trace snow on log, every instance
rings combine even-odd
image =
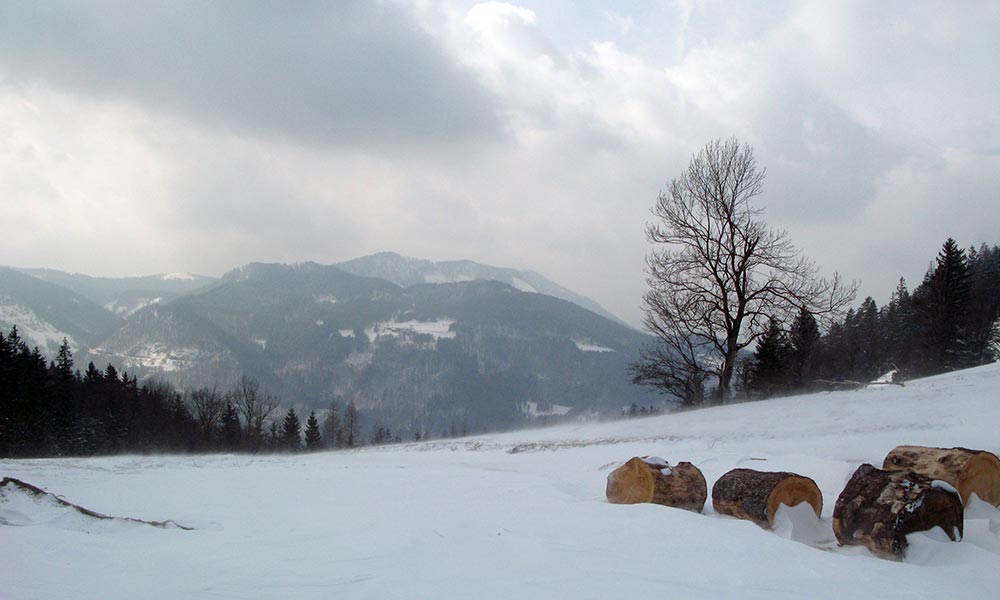
[[[674,466],[657,457],[635,457],[609,474],[607,480],[606,495],[609,502],[619,504],[652,503],[699,512],[701,512],[707,497],[707,486],[705,478],[699,469],[689,462],[682,462]]]
[[[898,446],[887,455],[883,463],[883,469],[895,471],[912,471],[936,480],[941,480],[953,486],[961,496],[963,504],[968,504],[971,494],[975,492],[980,499],[994,506],[1000,506],[1000,459],[991,452],[961,448],[941,448],[917,446]]]
[[[139,523],[165,529],[174,529],[191,530],[192,528],[181,525],[171,520],[163,521],[150,521],[127,517],[115,517],[102,514],[72,503],[33,485],[12,477],[4,477],[0,483],[0,504],[9,503],[18,495],[52,506],[64,509],[68,512],[75,512],[84,516],[100,520],[116,521],[134,523]]]
[[[725,473],[715,484],[712,489],[713,506],[716,512],[755,522],[762,527],[769,528],[774,526],[775,513],[781,504],[792,507],[804,502],[809,503],[818,518],[821,514],[823,503],[822,493],[812,479],[788,472],[765,472],[742,468],[738,468]]]
[[[939,485],[934,485],[934,480],[919,474],[905,471],[888,471],[879,469],[869,464],[863,464],[855,472],[838,498],[833,513],[833,530],[840,545],[863,545],[878,556],[899,560],[903,558],[907,544],[906,534],[940,527],[953,542],[962,539],[964,510],[959,494]]]

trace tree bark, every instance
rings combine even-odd
[[[180,525],[171,520],[163,521],[150,521],[127,517],[114,517],[102,514],[72,503],[33,485],[11,477],[4,477],[0,483],[0,502],[7,494],[18,493],[23,493],[37,498],[41,498],[60,506],[77,512],[85,516],[103,520],[115,520],[146,524],[160,528],[176,528],[184,530],[192,530],[193,528]]]
[[[886,471],[864,463],[855,472],[836,502],[833,515],[833,530],[840,545],[863,545],[876,555],[885,558],[900,560],[904,557],[907,544],[906,534],[941,527],[953,542],[962,540],[964,509],[958,494],[919,474],[903,471]]]
[[[1000,506],[1000,459],[991,452],[961,448],[940,448],[917,446],[898,446],[887,455],[883,464],[883,469],[898,471],[904,470],[918,473],[932,479],[942,480],[954,487],[960,495],[964,504],[968,504],[971,494],[975,493],[980,499],[994,506]]]
[[[689,462],[682,462],[674,466],[656,457],[635,457],[609,474],[607,480],[606,495],[609,502],[618,504],[653,503],[697,512],[701,512],[707,497],[707,484],[700,470]]]
[[[723,475],[715,484],[712,489],[713,506],[716,512],[753,522],[764,528],[773,528],[776,511],[780,505],[795,506],[802,502],[809,502],[818,519],[822,512],[823,501],[821,491],[812,479],[788,472],[765,472],[748,469],[734,469]]]

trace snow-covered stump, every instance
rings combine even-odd
[[[608,475],[606,493],[609,502],[619,504],[652,503],[698,512],[702,512],[707,496],[707,486],[705,478],[699,469],[689,462],[682,462],[673,466],[658,457],[634,457]]]
[[[803,502],[809,503],[818,519],[822,513],[823,501],[822,494],[815,482],[810,478],[787,472],[763,472],[750,469],[741,468],[731,470],[718,479],[712,489],[713,506],[716,512],[745,520],[749,520],[765,528],[773,528],[776,511],[782,505],[793,507]]]
[[[964,448],[943,448],[916,446],[898,446],[887,455],[883,463],[883,469],[895,471],[912,471],[933,479],[945,481],[954,487],[960,495],[964,504],[968,504],[971,494],[975,493],[980,499],[994,506],[1000,506],[1000,459],[991,452]]]
[[[962,539],[964,510],[961,499],[951,486],[912,472],[881,470],[869,464],[863,464],[855,472],[838,498],[833,513],[833,530],[840,545],[863,545],[878,556],[898,560],[903,559],[907,543],[905,535],[940,527],[953,542]]]

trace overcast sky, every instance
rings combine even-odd
[[[914,287],[944,240],[951,235],[963,246],[1000,240],[1000,2],[747,2],[558,0],[514,3],[412,0],[265,3],[231,2],[0,2],[0,263],[114,276],[183,271],[214,275],[250,261],[331,263],[383,250],[434,260],[463,259],[534,270],[603,304],[633,324],[639,322],[646,244],[642,231],[657,195],[707,140],[734,135],[752,144],[767,175],[762,199],[768,223],[788,230],[794,242],[824,269],[862,282],[861,293],[884,303],[901,275]]]

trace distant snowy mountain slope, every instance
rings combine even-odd
[[[382,252],[336,264],[343,270],[360,275],[385,279],[403,287],[424,283],[453,283],[477,280],[491,280],[505,283],[521,291],[544,294],[569,301],[611,320],[624,324],[621,320],[594,301],[562,286],[533,271],[497,267],[466,260],[437,262],[407,257],[391,252]]]
[[[97,277],[48,269],[19,269],[23,272],[45,281],[65,287],[87,298],[120,317],[126,317],[147,306],[164,303],[175,298],[207,287],[218,280],[213,278],[185,273],[171,273],[147,276],[114,278],[106,277]]]
[[[665,402],[650,391],[630,384],[627,369],[649,337],[564,300],[541,294],[523,292],[501,282],[480,280],[401,287],[383,279],[354,275],[336,267],[313,264],[283,265],[253,263],[232,271],[209,289],[139,311],[86,358],[99,364],[111,362],[140,375],[160,375],[183,387],[229,383],[241,372],[251,373],[283,398],[309,409],[327,409],[331,398],[354,401],[367,416],[400,432],[505,429],[542,415],[617,414],[632,403],[646,405]]]
[[[53,357],[65,336],[74,350],[92,346],[109,334],[121,322],[118,318],[90,300],[61,286],[46,282],[11,268],[0,267],[0,329],[7,333],[12,326],[16,325],[22,338],[32,347],[36,346],[48,356]]]

